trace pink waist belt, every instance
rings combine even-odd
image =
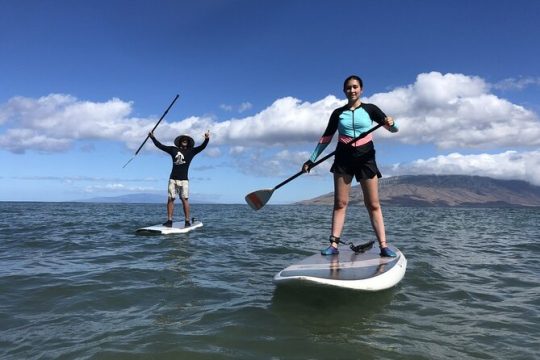
[[[351,144],[352,146],[357,147],[368,143],[369,142],[373,139],[371,134],[368,134],[368,135],[356,141],[355,143]],[[348,136],[340,135],[338,141],[342,143],[349,144],[353,139],[353,138]]]

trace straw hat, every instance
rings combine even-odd
[[[187,140],[188,142],[188,148],[193,148],[195,143],[194,140],[194,139],[187,135],[181,135],[177,137],[176,137],[174,141],[175,146],[177,147],[181,147],[181,143],[183,140]]]

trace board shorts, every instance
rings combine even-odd
[[[183,199],[188,199],[189,195],[189,181],[187,180],[181,180],[169,179],[168,188],[168,197],[171,199],[175,199],[177,195],[178,196]]]
[[[371,179],[376,176],[381,179],[382,175],[376,165],[374,143],[371,141],[363,145],[356,147],[349,146],[343,143],[338,143],[334,160],[334,162],[330,170],[334,174],[354,176],[358,182],[364,179]]]

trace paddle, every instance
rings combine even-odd
[[[250,207],[255,210],[261,209],[268,201],[271,197],[274,191],[288,183],[304,173],[303,171],[299,171],[299,172],[285,180],[271,189],[264,189],[256,191],[250,193],[245,196],[245,200]],[[352,139],[348,144],[352,144],[360,139],[366,136],[380,127],[384,124],[378,124],[369,130]],[[314,163],[311,167],[312,168],[327,160],[329,158],[334,155],[336,151],[335,150]]]
[[[151,131],[152,132],[156,129],[159,124],[163,119],[176,101],[179,97],[178,93],[169,106],[155,125]],[[134,155],[123,167],[124,168],[134,159],[145,144],[147,141],[149,137],[149,135],[147,135],[145,139],[138,149],[137,150]]]

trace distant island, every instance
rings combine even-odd
[[[128,194],[116,196],[102,197],[96,197],[92,198],[84,199],[73,200],[73,202],[90,203],[118,203],[133,204],[137,203],[142,204],[166,204],[167,200],[167,194],[168,193],[164,192],[160,194],[150,193],[142,193]],[[190,203],[195,204],[208,204],[209,202],[204,199],[200,197],[195,196],[192,198],[190,198]],[[180,203],[180,200],[177,201]]]
[[[165,194],[158,195],[149,193],[140,193],[136,194],[131,194],[115,196],[107,197],[97,197],[86,199],[79,200],[75,200],[75,202],[105,203],[166,203],[167,199],[167,195]]]
[[[540,207],[540,186],[534,186],[524,181],[514,180],[499,180],[487,177],[455,175],[408,175],[381,179],[379,193],[382,206],[447,207],[459,206],[464,207]],[[315,198],[298,202],[295,204],[306,205],[333,205],[333,192]],[[351,191],[350,205],[363,204],[363,195],[359,185],[354,185]]]
[[[382,206],[441,207],[540,207],[540,186],[534,186],[524,181],[514,180],[499,180],[487,177],[454,175],[408,175],[380,179],[379,194]],[[133,194],[111,197],[100,197],[75,201],[78,202],[115,203],[166,203],[166,194],[147,194]],[[315,198],[297,202],[292,205],[333,205],[333,192]],[[363,196],[359,185],[352,185],[350,205],[363,204]],[[198,199],[193,199],[193,203],[209,203]]]

